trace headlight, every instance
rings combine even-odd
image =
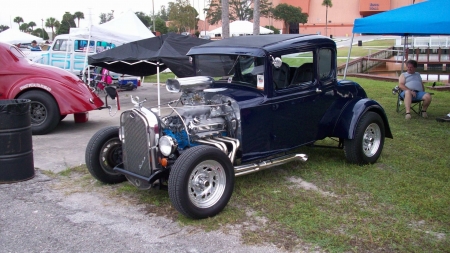
[[[169,136],[165,135],[159,139],[159,149],[161,153],[165,156],[169,156],[170,155],[176,150],[178,145],[176,140]]]

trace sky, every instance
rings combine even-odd
[[[18,30],[18,24],[13,22],[13,19],[18,16],[22,17],[26,23],[33,21],[41,28],[43,19],[44,26],[46,18],[53,17],[60,21],[66,11],[73,13],[79,11],[84,13],[85,19],[80,21],[80,27],[88,27],[90,18],[93,24],[99,24],[99,15],[102,13],[108,13],[114,10],[114,16],[130,10],[134,12],[142,12],[148,15],[152,15],[153,11],[153,3],[155,15],[159,11],[162,5],[167,6],[169,2],[175,2],[175,0],[71,0],[67,1],[51,0],[19,0],[18,4],[4,4],[0,9],[0,25],[5,25]],[[189,0],[201,15],[199,19],[203,19],[202,9],[207,0]],[[51,29],[43,27],[48,31]]]

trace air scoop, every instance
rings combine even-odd
[[[176,93],[179,92],[189,92],[202,91],[205,89],[210,88],[211,84],[215,81],[212,77],[204,76],[197,76],[195,77],[190,77],[174,79],[168,79],[166,82],[166,89],[170,92]]]

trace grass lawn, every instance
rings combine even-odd
[[[247,244],[271,243],[290,252],[302,251],[306,248],[316,252],[449,252],[450,246],[450,123],[437,123],[434,117],[443,116],[450,111],[450,92],[434,92],[433,101],[428,110],[429,119],[421,118],[414,114],[410,121],[404,121],[404,114],[395,112],[396,97],[391,91],[395,83],[351,78],[362,85],[369,97],[379,102],[384,107],[395,139],[386,139],[382,155],[376,164],[364,166],[359,166],[346,163],[343,150],[314,147],[302,147],[297,152],[306,154],[310,157],[306,163],[294,162],[249,175],[237,178],[233,195],[225,210],[215,217],[201,220],[190,220],[181,215],[171,206],[167,191],[153,189],[149,191],[140,191],[126,182],[116,186],[114,190],[120,198],[137,198],[138,202],[147,205],[146,211],[178,221],[181,226],[190,225],[207,231],[220,230],[226,233],[238,230],[242,235],[241,240]],[[328,139],[318,142],[322,144],[333,144],[333,140]],[[92,179],[85,168],[86,178]],[[97,187],[109,187],[97,183]]]

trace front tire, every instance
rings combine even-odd
[[[362,165],[367,164],[371,164],[375,163],[381,154],[383,148],[385,136],[385,132],[384,123],[381,117],[377,113],[373,112],[366,112],[362,117],[358,123],[355,133],[354,139],[348,139],[344,141],[344,150],[346,157],[349,162]]]
[[[179,212],[188,217],[195,219],[205,218],[215,216],[224,209],[232,195],[234,184],[234,169],[230,160],[225,153],[216,148],[209,146],[196,146],[186,150],[182,154],[175,162],[171,169],[169,177],[169,196],[173,205]]]
[[[96,132],[90,140],[87,146],[85,155],[86,165],[91,175],[98,180],[107,184],[114,184],[126,181],[126,177],[123,175],[114,171],[113,168],[122,162],[122,144],[119,138],[119,127],[111,126],[110,127],[106,127]]]
[[[39,135],[47,134],[53,130],[57,126],[60,121],[60,114],[58,105],[55,100],[51,95],[47,93],[42,91],[35,90],[33,91],[29,91],[19,96],[19,99],[27,99],[31,100],[30,105],[31,126],[32,130],[32,134]]]

